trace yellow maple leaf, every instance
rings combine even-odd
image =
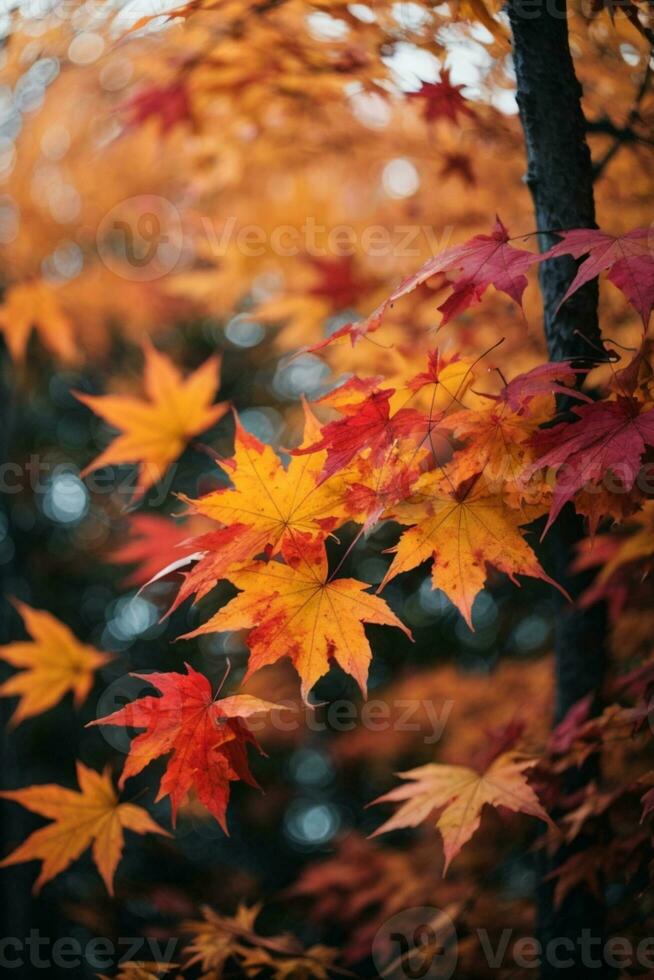
[[[415,525],[403,533],[397,545],[390,550],[395,556],[380,586],[380,590],[397,574],[410,570],[429,558],[433,559],[432,580],[434,588],[440,588],[458,608],[472,630],[472,607],[475,598],[486,584],[488,563],[506,574],[515,583],[517,574],[528,575],[557,585],[544,571],[519,528],[544,512],[543,508],[525,505],[519,509],[509,508],[502,492],[488,492],[481,480],[456,487],[432,472],[423,475],[417,482],[411,499],[393,510],[393,518],[403,524]]]
[[[483,774],[465,766],[438,764],[429,764],[398,774],[405,782],[373,802],[400,802],[402,806],[372,836],[401,828],[417,826],[429,817],[434,810],[441,809],[436,825],[442,836],[445,856],[444,875],[453,859],[479,828],[482,808],[486,804],[505,807],[510,810],[538,817],[550,826],[554,826],[523,773],[534,766],[537,760],[521,757],[512,751],[498,756]]]
[[[0,307],[0,330],[4,333],[7,346],[13,359],[19,362],[24,360],[29,338],[33,328],[37,331],[43,343],[55,356],[68,363],[72,363],[79,359],[79,351],[75,341],[72,322],[59,303],[54,289],[40,279],[11,286],[6,292],[3,303]]]
[[[290,657],[301,678],[301,691],[304,699],[315,684],[328,670],[331,657],[348,673],[354,677],[365,696],[371,652],[362,623],[396,626],[410,637],[411,633],[380,598],[367,592],[368,584],[352,579],[329,579],[326,552],[301,549],[293,555],[289,547],[283,550],[290,564],[274,561],[245,564],[230,571],[229,579],[241,592],[206,623],[183,638],[188,638],[206,633],[245,629],[250,630],[247,640],[251,652],[245,680],[257,670],[286,656]]]
[[[233,458],[225,463],[233,487],[215,491],[199,499],[180,496],[197,513],[235,530],[233,534],[216,536],[215,549],[210,547],[187,578],[180,591],[179,602],[194,592],[201,598],[221,577],[228,577],[230,568],[235,562],[242,563],[269,548],[272,556],[286,543],[296,547],[320,544],[334,528],[348,520],[343,495],[344,484],[340,476],[322,480],[321,475],[327,456],[326,451],[291,457],[286,469],[274,449],[246,431],[237,420]],[[320,436],[320,426],[306,404],[303,446],[313,444]],[[210,536],[206,534],[200,541],[210,542]]]
[[[535,453],[528,441],[542,422],[549,417],[544,403],[542,411],[528,414],[512,411],[507,405],[494,403],[478,409],[462,411],[450,416],[445,424],[451,429],[456,438],[470,440],[466,447],[457,451],[453,460],[457,482],[462,482],[483,471],[483,478],[487,485],[495,483],[498,492],[511,486],[524,495],[527,490],[527,483],[521,479],[526,466],[535,458]]]
[[[91,396],[76,392],[77,398],[121,433],[83,472],[82,476],[105,465],[139,463],[139,470],[135,496],[139,497],[162,478],[168,468],[182,453],[188,441],[218,421],[227,411],[227,403],[210,404],[219,385],[220,358],[212,357],[185,379],[169,358],[147,344],[145,348],[144,399],[121,395]]]
[[[333,966],[337,950],[318,945],[306,949],[289,933],[263,937],[256,930],[255,924],[261,908],[260,904],[249,907],[241,903],[234,916],[223,916],[206,906],[201,909],[201,918],[184,923],[184,929],[192,938],[187,950],[189,957],[185,964],[185,970],[199,963],[204,980],[226,975],[225,964],[229,961],[236,963],[244,977],[258,977],[264,972],[276,980],[285,980],[292,977],[296,980],[326,980],[334,972],[344,975],[351,975]]]
[[[46,611],[33,609],[24,603],[14,600],[15,605],[32,640],[16,642],[0,647],[0,658],[15,667],[24,669],[0,685],[0,697],[18,696],[20,700],[10,722],[16,725],[25,719],[42,713],[57,704],[68,691],[72,691],[75,703],[78,707],[88,696],[96,670],[111,660],[112,656],[80,642],[68,627]]]
[[[30,835],[18,848],[0,862],[0,868],[36,859],[43,862],[33,890],[38,893],[42,885],[63,871],[88,848],[92,846],[92,857],[109,892],[113,895],[113,878],[123,850],[125,828],[140,834],[151,832],[171,836],[157,824],[143,808],[127,803],[119,804],[108,770],[99,773],[77,762],[78,791],[53,784],[33,786],[18,790],[0,792],[0,797],[16,802],[53,822]]]

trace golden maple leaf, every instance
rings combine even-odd
[[[336,950],[318,944],[305,950],[292,935],[285,933],[272,936],[260,936],[255,929],[255,923],[261,909],[261,905],[247,906],[240,904],[234,916],[220,915],[206,905],[201,910],[202,918],[185,922],[185,930],[193,937],[186,951],[190,954],[185,967],[201,964],[203,980],[212,980],[224,976],[224,965],[229,959],[238,964],[240,972],[247,977],[259,977],[264,971],[276,980],[285,980],[292,977],[296,980],[326,980],[332,972],[349,976],[353,975],[335,967]]]
[[[207,622],[183,638],[188,638],[207,633],[244,629],[250,630],[246,641],[251,649],[246,679],[261,668],[289,655],[301,678],[301,694],[305,699],[313,686],[328,671],[331,657],[348,673],[354,677],[365,696],[371,653],[363,623],[396,626],[410,637],[411,633],[380,598],[367,592],[368,584],[352,579],[333,579],[329,577],[327,558],[323,545],[320,551],[285,547],[283,552],[289,563],[256,561],[231,570],[229,579],[241,592]]]
[[[171,836],[157,824],[143,808],[127,803],[119,804],[108,769],[100,774],[77,761],[78,791],[53,784],[31,786],[24,789],[0,792],[0,797],[17,802],[28,809],[54,822],[34,832],[15,850],[0,862],[0,868],[39,858],[43,863],[34,887],[36,893],[42,885],[63,871],[88,848],[92,846],[92,857],[109,892],[113,895],[113,878],[122,853],[124,842],[123,830],[128,829],[143,834],[150,832]]]
[[[88,697],[96,670],[111,660],[112,656],[80,642],[68,627],[46,611],[33,609],[24,603],[14,600],[15,605],[32,640],[16,642],[0,647],[0,658],[15,667],[24,669],[0,685],[0,697],[18,696],[20,700],[10,722],[16,725],[25,719],[42,713],[58,703],[68,691],[72,692],[77,707]]]
[[[472,630],[472,608],[475,598],[485,585],[488,564],[507,574],[514,583],[518,574],[539,578],[559,587],[545,572],[520,530],[520,526],[528,523],[544,512],[544,508],[528,505],[516,510],[507,505],[503,493],[489,493],[480,480],[455,487],[445,479],[431,472],[423,475],[417,482],[411,499],[393,510],[392,517],[403,524],[415,525],[403,533],[397,545],[390,549],[395,556],[380,586],[380,590],[399,573],[412,569],[429,558],[433,559],[432,580],[434,588],[440,588],[457,607]]]
[[[185,379],[171,360],[150,345],[145,346],[144,399],[118,395],[94,396],[76,393],[77,398],[121,433],[83,472],[83,476],[103,466],[138,462],[139,468],[136,496],[140,496],[161,479],[170,465],[180,456],[189,440],[217,422],[227,411],[227,403],[210,404],[219,385],[220,359],[213,356]]]
[[[200,919],[187,921],[184,925],[184,931],[193,937],[186,950],[189,955],[185,964],[187,968],[199,963],[204,974],[211,970],[218,976],[228,959],[245,952],[245,940],[254,936],[254,925],[261,908],[259,904],[249,907],[240,903],[234,916],[221,916],[208,906],[202,906]]]
[[[261,544],[253,554],[270,545],[272,554],[278,553],[284,541],[296,542],[298,537],[309,536],[323,540],[336,525],[347,519],[342,503],[342,482],[337,479],[319,480],[328,453],[320,452],[292,457],[286,469],[274,449],[246,431],[237,421],[233,458],[227,464],[233,487],[215,491],[197,500],[184,499],[192,506],[194,511],[228,526],[239,524],[257,533]],[[320,426],[306,404],[303,447],[310,445],[320,437]]]
[[[64,362],[71,363],[79,359],[79,352],[75,342],[72,322],[59,303],[54,288],[41,280],[35,280],[14,285],[7,290],[0,311],[0,330],[4,333],[7,346],[13,359],[19,362],[24,360],[30,335],[33,329],[37,331],[43,343],[53,354]]]
[[[505,807],[510,810],[538,817],[550,826],[554,826],[523,773],[534,766],[537,760],[522,757],[514,752],[507,752],[497,757],[482,775],[467,766],[429,764],[398,774],[405,782],[373,802],[400,802],[402,806],[372,836],[401,828],[417,826],[429,817],[434,810],[442,810],[435,825],[442,835],[445,856],[444,875],[453,859],[479,828],[482,808],[486,804]]]

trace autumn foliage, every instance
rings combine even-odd
[[[9,465],[0,524],[5,608],[1,652],[9,745],[16,745],[0,796],[49,822],[23,834],[8,830],[2,868],[40,860],[34,888],[59,889],[65,916],[100,936],[132,906],[148,908],[142,934],[185,938],[163,963],[154,955],[111,965],[110,975],[138,980],[160,976],[311,978],[376,975],[385,923],[408,908],[434,907],[457,929],[460,977],[490,975],[475,939],[480,929],[535,934],[535,878],[543,856],[564,855],[546,879],[556,910],[576,895],[608,905],[611,934],[633,937],[649,926],[654,794],[650,705],[654,679],[651,567],[654,548],[654,346],[648,333],[654,298],[654,237],[646,207],[652,192],[651,18],[644,4],[571,6],[569,24],[595,168],[599,228],[536,228],[524,175],[523,137],[512,97],[511,37],[499,5],[478,0],[406,5],[195,0],[164,15],[77,11],[71,18],[13,16],[1,72],[22,98],[23,127],[0,152],[4,195],[0,204],[3,466]],[[537,279],[566,255],[577,262],[559,307],[599,278],[601,345],[587,340],[583,356],[548,359]],[[596,657],[606,657],[605,681],[552,724],[562,677],[557,628],[571,614],[599,609],[609,614]],[[562,573],[560,527],[576,517],[583,530]],[[358,720],[345,729],[331,709],[340,702]],[[45,484],[26,478],[45,459]],[[77,863],[89,849],[95,872]],[[557,242],[541,252],[539,231]]]

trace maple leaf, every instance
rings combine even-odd
[[[474,118],[475,114],[461,94],[463,86],[459,85],[451,85],[449,69],[442,69],[440,81],[436,83],[422,82],[419,90],[406,93],[407,99],[416,99],[424,102],[424,117],[427,122],[432,122],[439,118],[445,118],[457,123],[459,114]]]
[[[527,479],[538,469],[548,466],[557,467],[557,479],[553,494],[551,509],[544,534],[562,509],[587,482],[603,479],[610,470],[628,492],[632,489],[640,468],[640,460],[647,446],[654,446],[654,409],[643,412],[641,403],[633,398],[619,397],[614,401],[606,401],[577,406],[571,411],[579,417],[573,422],[565,422],[533,434],[532,445],[538,458],[528,466],[524,474]]]
[[[615,537],[606,539],[614,547],[608,546],[599,556],[596,551],[592,556],[593,561],[586,564],[601,564],[602,567],[597,579],[598,583],[605,584],[617,570],[630,563],[647,560],[647,567],[639,573],[642,580],[647,573],[654,553],[654,501],[649,500],[644,503],[643,509],[630,520],[625,523],[625,528],[633,532],[627,536]]]
[[[107,557],[114,564],[134,564],[136,568],[122,580],[125,587],[141,586],[150,582],[167,566],[175,563],[179,560],[188,559],[197,551],[196,543],[199,536],[192,531],[191,522],[179,523],[169,518],[153,514],[137,514],[129,518],[127,536],[125,543],[111,551]]]
[[[304,949],[294,937],[286,933],[273,936],[261,936],[255,930],[255,923],[261,908],[259,904],[251,907],[240,904],[234,916],[223,916],[206,906],[201,909],[202,918],[184,923],[184,930],[193,937],[187,949],[191,955],[185,964],[186,968],[200,963],[204,978],[224,976],[226,962],[234,959],[245,976],[259,976],[263,970],[275,980],[285,980],[292,977],[296,980],[328,980],[337,951],[324,946],[315,946]],[[342,975],[347,971],[337,970]]]
[[[416,392],[427,386],[434,386],[434,391],[430,392],[431,415],[439,411],[444,411],[459,402],[474,379],[474,362],[457,354],[445,355],[437,348],[427,354],[427,369],[415,375],[406,382],[406,387],[409,391]]]
[[[314,270],[316,274],[316,282],[308,289],[308,295],[326,300],[329,304],[330,309],[336,311],[350,308],[360,301],[361,296],[372,288],[374,281],[365,277],[358,272],[352,255],[345,255],[332,258],[307,256],[306,261]]]
[[[137,93],[118,108],[126,113],[128,126],[137,126],[152,118],[158,121],[160,132],[163,136],[180,123],[188,121],[193,122],[193,117],[189,93],[184,79],[165,86],[153,85]]]
[[[394,442],[417,431],[425,431],[428,425],[425,415],[418,410],[403,408],[391,414],[391,399],[396,389],[384,389],[372,392],[364,401],[341,407],[346,417],[323,426],[320,439],[312,445],[294,450],[294,455],[311,454],[325,450],[327,455],[320,475],[325,479],[342,470],[363,451],[371,449],[371,462],[375,464],[381,461],[384,455]]]
[[[563,239],[543,255],[543,260],[569,254],[577,258],[587,254],[562,300],[560,306],[582,286],[604,271],[608,272],[608,279],[619,288],[641,316],[646,329],[654,303],[654,270],[653,237],[651,228],[639,227],[623,235],[614,236],[596,229],[577,229],[557,233]]]
[[[471,440],[465,448],[456,452],[451,472],[457,483],[465,481],[482,471],[486,484],[497,483],[499,490],[504,482],[506,492],[515,492],[519,500],[528,497],[534,490],[538,497],[542,488],[532,487],[521,478],[526,465],[534,460],[534,451],[530,441],[539,426],[550,420],[555,411],[554,392],[590,402],[587,396],[569,387],[581,371],[571,367],[568,361],[551,364],[541,365],[515,378],[503,387],[499,394],[483,394],[490,404],[476,409],[467,409],[451,414],[442,423],[443,428],[451,429],[456,438]]]
[[[290,657],[301,678],[301,692],[305,700],[312,687],[328,670],[332,658],[348,673],[354,677],[365,696],[371,652],[362,623],[396,626],[410,637],[411,633],[380,598],[367,592],[368,584],[352,579],[333,579],[329,577],[326,550],[306,552],[301,546],[297,551],[287,545],[283,550],[289,565],[276,561],[252,563],[230,571],[229,579],[241,592],[207,622],[183,638],[189,638],[208,633],[245,629],[250,630],[246,639],[251,652],[245,680],[256,671],[286,656]]]
[[[103,718],[93,721],[90,725],[120,725],[146,729],[133,739],[119,782],[121,789],[128,779],[142,771],[150,762],[162,755],[172,754],[161,781],[157,801],[169,795],[174,825],[179,806],[187,797],[190,789],[194,788],[199,799],[227,833],[225,816],[230,794],[230,782],[241,779],[256,787],[248,765],[246,747],[249,742],[258,748],[256,740],[243,720],[256,713],[269,711],[280,706],[246,695],[240,695],[215,700],[209,679],[186,664],[187,675],[173,672],[131,675],[146,681],[159,691],[162,696],[146,696]]]
[[[113,878],[123,850],[125,828],[140,834],[154,833],[171,836],[154,821],[144,809],[129,803],[119,803],[108,770],[99,773],[77,762],[78,791],[52,784],[33,786],[18,790],[0,792],[0,797],[17,802],[31,811],[50,819],[53,823],[34,832],[14,851],[0,862],[0,868],[39,858],[43,863],[34,887],[36,893],[42,885],[63,871],[88,848],[92,846],[92,857],[109,892],[113,895]]]
[[[438,308],[443,315],[441,326],[471,306],[481,301],[483,294],[490,285],[505,293],[522,307],[522,297],[528,281],[526,273],[532,265],[543,260],[541,255],[509,245],[510,236],[501,219],[497,217],[491,235],[477,235],[460,245],[446,249],[427,261],[417,272],[408,277],[364,320],[346,324],[309,350],[317,351],[347,336],[353,345],[361,338],[379,329],[387,309],[399,299],[410,293],[437,274],[450,273],[452,293]]]
[[[81,705],[90,691],[96,670],[113,659],[111,655],[99,652],[95,648],[81,643],[67,626],[46,611],[34,609],[17,600],[12,600],[32,638],[30,642],[22,641],[0,646],[0,658],[15,667],[24,669],[0,685],[0,697],[19,697],[19,701],[10,723],[16,725],[25,719],[42,713],[57,704],[68,691],[72,691],[76,707]]]
[[[57,357],[67,363],[74,363],[79,360],[79,349],[75,341],[72,322],[59,303],[55,288],[40,280],[35,280],[14,285],[7,289],[0,311],[0,330],[4,333],[7,346],[13,359],[19,362],[24,360],[30,335],[33,328],[37,331],[44,345]]]
[[[468,154],[459,152],[448,152],[443,155],[443,164],[439,172],[439,176],[444,179],[453,176],[458,176],[464,185],[470,187],[475,186],[477,182],[473,168],[471,158]]]
[[[533,399],[542,396],[549,396],[555,393],[585,401],[592,402],[588,396],[573,388],[579,375],[587,373],[585,368],[574,368],[570,361],[548,363],[539,365],[527,372],[520,374],[506,384],[496,399],[507,404],[509,408],[516,412],[523,411],[528,408]]]
[[[221,916],[208,906],[201,907],[201,918],[184,922],[184,932],[192,937],[186,949],[188,956],[185,965],[187,969],[199,963],[205,976],[211,970],[217,975],[221,973],[227,961],[246,950],[245,941],[255,935],[254,930],[255,922],[261,909],[260,905],[248,906],[242,903],[238,907],[234,916]]]
[[[318,546],[330,532],[348,518],[341,499],[343,489],[340,481],[319,479],[328,455],[322,451],[299,458],[293,454],[286,469],[274,449],[243,429],[237,418],[233,458],[225,462],[233,486],[210,493],[200,499],[181,498],[197,513],[227,526],[198,538],[191,544],[204,555],[191,572],[187,575],[178,595],[175,606],[192,594],[202,597],[222,578],[226,577],[234,565],[253,558],[265,551],[271,556],[277,554],[285,543],[302,543],[305,548]],[[305,404],[305,444],[316,440],[321,432],[318,422]]]
[[[227,402],[211,404],[219,383],[220,359],[215,357],[210,358],[186,379],[168,357],[149,345],[145,347],[145,370],[144,375],[145,399],[119,395],[91,396],[76,392],[75,397],[122,433],[82,472],[83,476],[103,466],[137,462],[139,466],[136,497],[140,497],[162,478],[168,468],[182,453],[188,440],[216,423],[227,412]]]
[[[444,877],[451,862],[479,828],[482,808],[486,804],[528,814],[537,817],[553,828],[553,824],[524,775],[525,771],[535,766],[538,760],[522,757],[511,751],[497,757],[483,775],[466,766],[430,764],[397,774],[406,781],[372,803],[397,802],[402,804],[395,814],[373,833],[372,837],[397,829],[417,826],[428,818],[434,810],[440,810],[436,825],[442,836],[445,856]]]
[[[527,506],[516,509],[508,506],[502,492],[488,492],[476,477],[454,488],[445,478],[438,478],[432,473],[426,473],[416,482],[411,498],[393,510],[389,516],[400,523],[415,525],[402,534],[397,545],[389,550],[394,553],[394,558],[379,588],[383,589],[392,578],[417,566],[427,559],[433,559],[432,582],[434,588],[440,588],[457,607],[471,630],[473,601],[486,584],[488,564],[505,573],[517,585],[516,575],[525,575],[541,579],[559,587],[544,571],[520,530],[521,525],[529,523],[542,512],[542,508]]]
[[[606,867],[607,857],[607,849],[603,846],[584,847],[584,850],[567,858],[564,863],[546,876],[546,880],[557,880],[554,892],[554,907],[559,909],[570,892],[584,885],[597,901],[601,901],[602,887],[600,880],[600,870]]]

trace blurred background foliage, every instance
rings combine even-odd
[[[229,691],[237,688],[247,655],[241,636],[223,634],[172,644],[233,593],[225,582],[199,604],[161,619],[174,590],[165,580],[143,590],[126,582],[131,568],[111,559],[132,534],[129,466],[84,482],[78,473],[109,442],[111,431],[70,394],[139,391],[145,336],[188,371],[216,352],[223,354],[220,398],[232,401],[246,429],[283,450],[299,441],[300,397],[316,398],[352,372],[395,379],[420,370],[432,346],[478,356],[505,338],[483,364],[514,376],[543,357],[537,286],[531,279],[524,314],[497,292],[437,335],[436,290],[424,287],[391,310],[379,342],[332,348],[324,358],[296,351],[372,310],[401,276],[417,268],[439,244],[487,231],[497,210],[513,235],[533,232],[504,16],[495,8],[463,4],[298,2],[267,6],[234,0],[168,22],[126,4],[27,4],[4,12],[0,83],[0,274],[4,287],[1,425],[4,484],[0,517],[2,642],[24,636],[6,596],[15,596],[55,614],[86,642],[115,655],[79,712],[68,700],[3,737],[3,787],[49,782],[72,785],[74,759],[118,770],[129,741],[123,730],[83,728],[144,690],[129,671],[178,670],[185,659],[219,684],[230,662]],[[6,936],[26,936],[33,927],[46,936],[169,937],[204,902],[231,913],[239,901],[265,900],[264,930],[290,929],[305,942],[327,942],[344,949],[361,976],[373,975],[366,951],[378,924],[409,901],[443,907],[464,897],[464,879],[482,868],[484,842],[472,843],[446,884],[439,882],[441,854],[433,834],[404,832],[381,844],[365,841],[380,819],[364,806],[389,787],[393,771],[433,759],[432,728],[422,701],[450,711],[438,749],[439,761],[467,759],[525,714],[546,725],[550,694],[551,597],[546,586],[529,580],[518,592],[496,574],[474,607],[474,634],[441,593],[432,591],[424,566],[392,582],[384,597],[414,632],[414,645],[397,631],[368,627],[374,651],[369,697],[389,702],[396,717],[417,701],[418,731],[343,726],[329,706],[344,699],[363,708],[353,681],[335,669],[317,686],[315,719],[307,723],[291,670],[280,664],[249,681],[247,689],[270,700],[293,700],[302,721],[292,733],[266,728],[260,738],[268,755],[252,761],[264,794],[236,785],[229,814],[230,838],[193,803],[185,807],[174,839],[129,840],[111,901],[87,855],[30,900],[33,864],[0,872]],[[643,84],[649,44],[625,17],[587,17],[581,5],[572,12],[572,43],[584,89],[594,155],[603,168],[597,186],[600,225],[616,233],[640,224],[654,179],[641,154],[651,139],[652,101]],[[506,845],[479,909],[479,922],[496,921],[499,908],[528,925],[534,877],[528,832],[490,814],[484,837]],[[234,423],[229,414],[188,448],[163,485],[153,489],[138,510],[167,517],[182,512],[178,492],[196,496],[225,480],[210,455],[230,456]],[[156,278],[130,265],[129,245],[112,234],[117,216],[135,224],[144,209],[158,215],[169,241],[160,243]],[[381,582],[398,529],[387,523],[351,548],[342,571],[371,584]],[[306,248],[306,232],[292,255],[274,243],[275,228],[301,229],[308,220],[324,230],[346,225],[352,249]],[[610,287],[601,294],[604,332],[629,348],[641,333],[633,313]],[[446,65],[459,94],[454,115],[405,95],[441,78]],[[160,764],[130,782],[126,793],[168,826],[168,804],[153,804]],[[3,841],[12,846],[41,822],[8,802],[2,806]],[[379,226],[401,236],[416,228],[408,248],[361,248],[364,229]],[[329,545],[336,562],[347,553],[354,528]],[[255,249],[243,245],[238,229],[255,227]],[[626,125],[633,133],[619,141],[614,131]]]

